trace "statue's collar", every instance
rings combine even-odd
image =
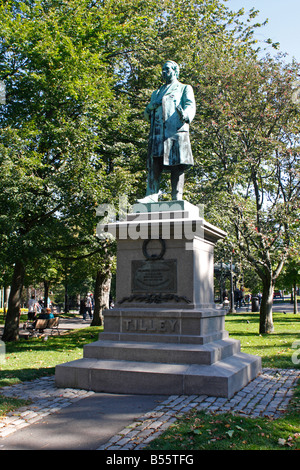
[[[165,95],[170,93],[179,86],[179,82],[180,81],[176,80],[169,84],[165,84],[160,88],[159,93]]]

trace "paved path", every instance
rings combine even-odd
[[[273,303],[272,310],[274,312],[282,312],[293,313],[294,309],[294,305],[289,302],[284,303],[282,302],[276,301]],[[251,314],[252,313],[251,304],[251,302],[249,305],[240,307],[236,309],[236,313],[243,313],[247,314],[247,313]],[[298,302],[298,309],[300,313],[300,306]]]
[[[293,390],[300,376],[300,370],[272,369],[264,369],[260,375],[230,399],[213,397],[202,395],[184,396],[172,395],[168,397],[154,396],[112,395],[74,389],[56,389],[53,376],[2,388],[0,393],[5,396],[12,396],[33,399],[33,404],[21,408],[0,419],[0,449],[61,449],[136,450],[143,449],[149,442],[157,437],[181,416],[193,409],[216,413],[229,411],[246,416],[265,416],[277,418],[284,413],[293,394]]]

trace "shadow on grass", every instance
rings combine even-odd
[[[81,347],[90,342],[98,340],[98,335],[102,328],[103,327],[89,327],[84,329],[74,330],[67,334],[48,336],[46,341],[44,337],[34,337],[27,339],[23,339],[23,338],[16,342],[6,343],[6,352],[11,354],[29,350],[34,351],[61,351]]]
[[[66,334],[61,335],[49,336],[47,340],[42,337],[22,339],[16,342],[7,343],[5,354],[6,359],[3,365],[0,366],[0,387],[34,379],[45,376],[53,375],[55,372],[55,366],[78,358],[78,354],[82,354],[83,346],[97,340],[99,333],[103,328],[101,327],[89,327],[79,330],[74,330]]]
[[[0,386],[3,387],[8,386],[25,381],[29,381],[34,380],[38,378],[54,375],[55,371],[55,365],[54,367],[34,368],[12,370],[12,371],[8,370],[0,371]]]

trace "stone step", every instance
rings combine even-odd
[[[56,366],[56,386],[64,387],[80,388],[97,392],[114,393],[147,394],[160,394],[164,395],[177,394],[204,394],[229,398],[257,376],[261,369],[261,361],[259,357],[240,352],[211,365],[185,364],[173,364],[118,360],[106,360],[91,358],[85,358]]]
[[[110,341],[102,339],[93,343],[84,346],[84,357],[88,358],[129,361],[158,362],[169,364],[173,363],[178,364],[200,364],[209,365],[226,358],[236,353],[240,352],[240,342],[234,339],[221,340],[209,343],[205,345],[189,344],[179,344],[143,342]]]
[[[142,333],[106,332],[104,331],[99,334],[103,339],[108,341],[131,342],[153,343],[155,342],[160,343],[185,344],[202,345],[221,340],[227,339],[229,335],[227,331],[218,331],[200,335],[194,334],[196,335],[188,334],[190,335],[174,334],[152,334]]]

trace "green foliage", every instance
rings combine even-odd
[[[47,0],[38,2],[8,1],[0,7],[1,34],[0,57],[0,79],[5,81],[7,95],[6,102],[0,109],[0,174],[2,189],[0,196],[0,224],[1,260],[7,271],[15,263],[11,299],[14,305],[8,306],[7,329],[15,328],[17,304],[24,279],[25,265],[28,269],[29,280],[41,273],[41,277],[49,281],[62,275],[64,270],[60,260],[67,256],[75,258],[97,252],[105,256],[105,250],[95,236],[97,206],[103,202],[113,202],[119,191],[127,192],[136,182],[130,176],[130,164],[118,171],[124,159],[120,153],[125,151],[127,143],[115,145],[120,139],[120,128],[127,119],[128,111],[127,99],[117,93],[116,86],[119,76],[115,63],[109,61],[110,55],[119,54],[119,49],[129,43],[129,38],[140,17],[138,12],[134,22],[130,16],[134,9],[127,12],[123,1],[110,2],[111,8],[95,2],[73,0],[57,2]],[[15,333],[5,333],[6,338],[15,338]]]
[[[55,2],[42,2],[35,4],[21,2],[10,2],[0,8],[1,21],[5,26],[2,31],[1,64],[0,76],[5,78],[7,94],[6,104],[0,116],[1,132],[0,140],[1,150],[1,177],[3,188],[0,199],[2,232],[8,259],[29,259],[51,250],[60,243],[72,242],[80,227],[84,229],[91,226],[91,214],[101,195],[101,172],[90,156],[95,144],[95,123],[106,111],[108,103],[113,99],[108,75],[104,78],[105,68],[99,54],[84,47],[82,38],[72,34],[74,25],[71,11],[77,9],[76,26],[83,36],[87,35],[91,27],[90,20],[84,7],[86,2],[63,2],[58,9]]]
[[[212,50],[199,56],[199,67],[195,67],[198,82],[196,86],[197,102],[202,104],[198,114],[198,121],[194,128],[197,156],[197,162],[193,172],[196,178],[191,190],[195,199],[207,205],[207,219],[220,226],[228,232],[228,241],[238,257],[248,260],[259,276],[263,286],[260,328],[262,332],[272,331],[272,289],[288,257],[295,248],[295,240],[299,239],[298,227],[300,182],[299,177],[299,109],[293,98],[293,84],[299,73],[299,64],[285,64],[279,59],[264,58],[259,61],[254,53],[236,48],[234,52],[221,51],[217,54]]]
[[[299,285],[300,281],[300,270],[299,259],[298,257],[294,257],[289,260],[284,269],[281,275],[278,280],[277,284],[279,288],[284,289],[290,289],[294,287],[294,285]]]

